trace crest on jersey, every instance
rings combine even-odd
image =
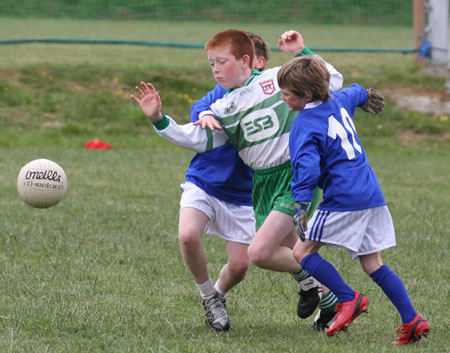
[[[230,102],[225,108],[224,110],[225,114],[229,114],[233,112],[237,107],[235,103],[234,102]]]
[[[275,91],[275,85],[273,79],[269,79],[271,80],[267,80],[260,83],[260,85],[264,94],[269,95],[273,94]]]

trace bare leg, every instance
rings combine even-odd
[[[277,211],[272,211],[269,215],[264,223],[258,231],[249,248],[249,256],[251,261],[259,267],[275,271],[295,273],[301,271],[300,260],[294,258],[293,249],[297,242],[301,242],[298,238],[293,226],[292,217],[284,213]],[[314,244],[314,251],[319,251],[321,243],[310,242]],[[327,287],[322,286],[322,290],[324,295],[330,291]]]
[[[207,215],[197,209],[188,207],[180,209],[179,232],[180,249],[185,262],[192,274],[202,297],[202,301],[205,312],[206,323],[207,327],[220,331],[228,331],[231,326],[230,318],[226,310],[219,294],[214,288],[208,273],[208,266],[206,256],[201,243],[201,239],[205,228],[209,221]]]
[[[250,263],[247,252],[248,250],[248,244],[245,244],[227,241],[227,249],[228,261],[221,270],[219,278],[217,283],[220,290],[226,293],[232,288],[239,283],[244,279],[249,267]]]
[[[210,219],[204,213],[194,208],[183,208],[180,210],[179,225],[179,235],[180,249],[185,262],[193,276],[196,283],[199,284],[206,282],[209,278],[206,255],[202,247],[201,240],[205,227]]]
[[[250,260],[257,266],[262,268],[280,272],[298,272],[302,269],[299,264],[293,257],[292,250],[297,238],[293,226],[292,217],[284,213],[277,211],[272,211],[256,234],[255,237],[249,247],[248,252]]]
[[[360,263],[361,263],[363,270],[369,275],[381,267],[383,264],[381,256],[381,252],[377,252],[371,254],[359,256]]]
[[[313,253],[314,252],[318,252],[323,244],[315,241],[312,241],[307,239],[303,242],[299,240],[296,244],[293,250],[293,255],[298,262],[300,263],[303,259],[306,256]]]
[[[318,252],[323,244],[315,241],[307,240],[304,242],[298,240],[293,250],[293,255],[296,260],[300,263],[304,257],[314,252]],[[330,291],[329,288],[322,284],[322,296],[324,296]]]

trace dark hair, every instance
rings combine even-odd
[[[298,97],[304,98],[311,94],[313,100],[327,101],[330,97],[329,90],[330,75],[323,60],[317,56],[304,56],[299,58],[295,58],[282,66],[277,75],[278,81],[280,88],[289,90]]]
[[[250,38],[253,42],[255,50],[255,55],[259,57],[263,57],[267,60],[268,60],[271,53],[270,48],[266,41],[265,41],[259,36],[251,32],[247,31],[246,33]]]

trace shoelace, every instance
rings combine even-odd
[[[221,319],[226,316],[225,311],[222,304],[217,301],[216,297],[215,296],[210,298],[205,302],[206,311],[206,315],[207,315],[213,319],[214,319],[214,314],[216,314],[215,320],[220,319]]]

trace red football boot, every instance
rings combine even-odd
[[[367,308],[370,303],[365,295],[355,291],[355,298],[352,300],[337,304],[336,310],[337,312],[335,317],[329,328],[326,332],[327,336],[331,336],[346,328],[363,312],[367,312]]]
[[[396,344],[406,344],[413,343],[419,341],[423,337],[427,337],[430,329],[428,322],[418,313],[410,323],[402,324],[396,332],[401,335],[398,339],[392,343]]]

